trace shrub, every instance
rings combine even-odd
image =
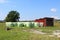
[[[13,23],[12,21],[11,26],[12,27],[18,26],[17,25],[17,23]]]
[[[14,25],[15,24],[11,23],[11,27],[14,27]]]
[[[34,28],[35,26],[35,24],[33,23],[29,23],[29,27],[31,28]]]
[[[24,27],[26,26],[22,23],[18,26],[23,27]]]
[[[18,24],[16,23],[14,23],[14,26],[18,26]]]

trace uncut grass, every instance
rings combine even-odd
[[[23,30],[29,30],[31,28],[21,28],[15,27],[12,29],[8,31],[6,29],[5,23],[0,23],[0,40],[59,40],[59,38],[55,37],[50,37],[47,35],[43,35],[30,33],[26,31],[25,33]],[[42,30],[44,32],[48,32],[46,33],[51,32],[52,32],[54,30],[60,29],[60,27],[48,27],[44,28],[45,27],[41,28],[37,28],[38,30]],[[48,31],[51,30],[52,30],[52,31]]]

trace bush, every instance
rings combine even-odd
[[[22,23],[18,26],[23,27],[24,27],[26,26]]]
[[[18,26],[17,25],[17,23],[13,23],[12,21],[11,26],[12,27]]]
[[[14,26],[18,26],[18,24],[16,23],[14,23]]]
[[[33,23],[29,23],[29,27],[31,28],[34,28],[35,26],[35,24]]]
[[[11,23],[11,27],[14,27],[14,25],[15,24]]]

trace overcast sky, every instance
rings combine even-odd
[[[5,18],[9,12],[9,11],[14,10],[19,12],[20,14],[20,20],[33,20],[45,17],[53,17],[59,19],[60,17],[60,0],[0,0],[0,20],[6,19]]]

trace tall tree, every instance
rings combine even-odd
[[[19,17],[20,19],[19,14],[20,16],[19,12],[15,11],[10,11],[6,18],[5,19],[6,22],[15,22],[19,21]]]

